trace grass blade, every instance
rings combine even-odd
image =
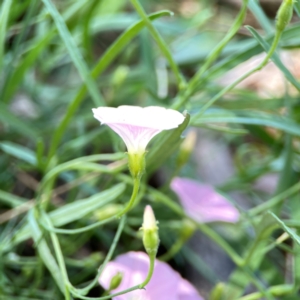
[[[51,0],[43,0],[44,3],[52,17],[53,18],[58,30],[61,37],[64,42],[73,61],[78,70],[80,75],[85,83],[89,91],[94,102],[96,106],[105,105],[105,102],[102,96],[98,90],[97,86],[89,71],[87,66],[72,37],[62,17],[59,13],[54,5]]]

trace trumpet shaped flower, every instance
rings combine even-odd
[[[201,184],[197,181],[186,178],[175,177],[171,183],[171,187],[173,191],[177,194],[180,201],[187,215],[193,219],[198,222],[204,223],[220,221],[234,223],[239,220],[239,213],[237,209],[224,197],[213,189],[213,187],[207,184]]]
[[[138,154],[144,153],[147,145],[153,137],[162,131],[172,129],[178,127],[184,120],[184,116],[177,111],[161,107],[153,106],[146,107],[144,108],[136,106],[128,106],[124,105],[116,108],[110,107],[99,107],[93,109],[94,117],[102,123],[100,124],[106,124],[122,138],[126,145],[129,153]]]
[[[203,300],[196,290],[188,281],[184,279],[166,263],[156,260],[154,272],[149,283],[146,285],[145,289],[140,289],[132,291],[128,293],[113,297],[113,300],[164,300],[168,299],[177,300]],[[149,267],[149,258],[147,254],[143,252],[129,252],[119,256],[113,261],[108,263],[99,280],[100,284],[106,289],[109,288],[111,280],[118,272],[122,273],[122,280],[120,284],[112,293],[116,293],[139,284],[146,278]]]

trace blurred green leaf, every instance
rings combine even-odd
[[[64,288],[63,284],[62,275],[56,262],[56,261],[52,255],[51,251],[48,246],[47,243],[44,238],[43,235],[42,231],[40,229],[35,216],[35,211],[31,210],[28,215],[28,221],[30,230],[30,234],[34,241],[38,250],[39,255],[45,265],[46,266],[53,277],[62,293],[64,293],[65,288]]]
[[[278,54],[274,53],[272,57],[272,59],[276,65],[283,73],[288,81],[292,83],[297,90],[300,91],[300,81],[299,83],[287,68],[282,62],[279,57]],[[246,26],[246,27],[251,33],[254,37],[260,44],[264,49],[267,53],[269,51],[270,47],[270,45],[259,35],[255,29],[249,26]]]
[[[1,142],[0,143],[0,149],[4,152],[23,161],[35,166],[37,163],[36,157],[34,152],[28,148],[25,147],[11,142],[5,141]]]
[[[165,162],[170,156],[173,153],[177,150],[182,141],[181,139],[181,135],[188,125],[190,120],[190,116],[187,112],[183,123],[177,128],[168,132],[161,134],[159,141],[157,141],[154,148],[150,150],[146,157],[147,174],[151,174]]]
[[[291,119],[281,116],[273,114],[256,111],[232,111],[214,108],[207,111],[201,116],[197,118],[192,118],[191,126],[198,126],[202,124],[209,123],[232,123],[254,125],[258,125],[272,127],[286,132],[296,136],[300,136],[300,126]]]
[[[103,191],[90,197],[84,199],[78,200],[72,203],[67,204],[49,213],[49,215],[52,221],[54,226],[58,227],[66,224],[72,222],[76,221],[93,212],[97,209],[109,203],[117,198],[124,192],[125,188],[125,184],[121,183],[116,185],[109,189]],[[16,233],[9,244],[0,245],[0,251],[7,251],[14,245],[16,245],[30,238],[31,232],[29,225],[25,224],[21,229],[19,229]]]
[[[81,54],[76,46],[70,33],[62,17],[59,13],[54,5],[51,0],[42,0],[53,18],[63,41],[65,44],[72,59],[88,89],[90,93],[95,105],[99,106],[101,105],[105,105],[105,102],[97,87],[97,86],[92,76],[91,76],[87,66]]]
[[[2,65],[4,52],[4,48],[6,35],[6,29],[10,11],[12,0],[5,0],[2,2],[2,6],[0,8],[0,71],[2,67]]]
[[[0,102],[0,120],[3,124],[7,125],[15,130],[20,134],[29,138],[33,140],[38,136],[38,131],[34,128],[33,128],[31,124],[28,124],[19,117],[16,116],[12,113],[10,111],[5,104]]]

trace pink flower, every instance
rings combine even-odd
[[[205,184],[201,184],[196,181],[190,179],[178,177],[172,180],[171,186],[172,190],[177,194],[182,205],[187,215],[196,221],[203,223],[219,221],[228,222],[234,223],[238,221],[239,217],[239,212],[226,198],[219,194],[214,190],[212,186]]]
[[[92,109],[95,117],[97,119],[103,124],[107,125],[112,129],[122,138],[126,145],[129,153],[144,153],[147,145],[153,137],[162,131],[172,129],[178,127],[184,120],[184,116],[177,111],[170,109],[166,109],[162,107],[151,106],[143,108],[136,106],[119,106],[118,108],[108,107],[100,107]]]
[[[168,299],[173,300],[203,300],[196,290],[188,281],[184,279],[166,263],[156,260],[154,272],[152,277],[145,289],[137,290],[112,298],[115,300],[164,300]],[[129,252],[119,256],[113,261],[108,263],[104,271],[99,280],[100,284],[106,289],[109,288],[111,279],[119,272],[123,273],[123,278],[118,288],[112,291],[112,293],[116,293],[142,283],[147,276],[149,265],[149,258],[147,254],[143,252]]]

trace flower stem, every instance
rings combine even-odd
[[[133,189],[131,197],[126,207],[119,213],[118,213],[116,217],[119,218],[123,215],[127,213],[131,209],[134,204],[137,197],[140,185],[141,178],[139,177],[135,177],[133,181]]]
[[[111,299],[117,296],[133,291],[138,289],[142,289],[148,284],[152,277],[154,269],[155,263],[155,254],[151,255],[149,255],[150,263],[148,274],[145,280],[140,284],[114,294],[109,295],[97,298],[86,297],[79,294],[77,291],[73,290],[72,293],[75,296],[81,299],[90,300],[102,300]]]
[[[150,263],[147,277],[146,278],[143,283],[142,282],[139,286],[140,289],[143,289],[149,282],[150,281],[153,274],[155,262],[156,254],[151,254],[150,256],[149,254]]]
[[[268,62],[271,57],[275,51],[279,42],[282,33],[277,31],[270,49],[265,58],[258,66],[250,70],[243,75],[237,79],[231,84],[222,90],[203,106],[199,112],[193,117],[193,119],[197,119],[198,118],[212,105],[220,98],[226,93],[233,89],[234,87],[248,77],[256,72],[261,70]]]

